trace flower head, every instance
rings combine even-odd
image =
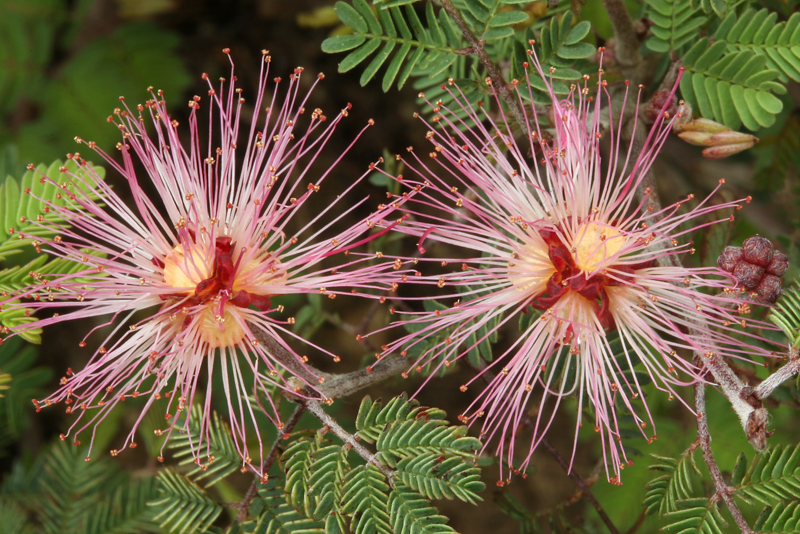
[[[462,417],[462,421],[482,420],[482,437],[499,441],[497,452],[513,468],[526,469],[532,453],[555,419],[559,405],[567,396],[577,396],[576,444],[585,406],[591,409],[595,429],[601,436],[609,479],[616,483],[627,459],[621,445],[617,408],[631,412],[642,433],[651,440],[656,436],[636,367],[644,371],[658,388],[675,397],[675,387],[703,379],[707,370],[685,359],[695,352],[707,358],[769,356],[768,351],[738,340],[746,321],[735,312],[738,289],[732,276],[717,268],[685,268],[677,258],[695,252],[689,234],[705,226],[732,218],[731,209],[740,207],[741,201],[712,204],[710,197],[698,203],[692,197],[655,210],[642,183],[671,128],[671,118],[662,108],[638,158],[631,162],[620,152],[622,121],[612,114],[607,84],[600,75],[596,92],[591,89],[589,75],[562,100],[553,93],[548,77],[535,58],[536,74],[549,87],[549,129],[535,112],[523,125],[524,141],[514,140],[503,113],[495,120],[481,108],[473,108],[455,84],[445,87],[455,96],[452,109],[437,101],[433,121],[440,126],[427,134],[435,146],[429,161],[412,153],[402,184],[422,190],[404,208],[412,217],[402,230],[418,236],[420,252],[433,240],[470,256],[437,258],[433,261],[458,267],[447,274],[414,278],[410,281],[451,289],[442,296],[456,299],[449,309],[409,313],[401,322],[413,331],[387,348],[416,356],[415,368],[431,363],[441,367],[475,351],[513,317],[529,313],[517,338],[461,390],[488,382]],[[525,425],[533,431],[532,442],[521,458],[515,458],[515,436]],[[601,137],[609,137],[610,157],[602,161]]]
[[[312,200],[333,167],[315,174],[311,166],[350,107],[328,119],[320,109],[306,110],[307,98],[299,92],[300,67],[290,75],[285,93],[279,78],[268,84],[270,57],[265,50],[251,125],[245,139],[239,138],[246,103],[231,66],[231,77],[208,87],[208,98],[194,97],[189,103],[188,144],[181,143],[178,121],[171,118],[161,92],[134,109],[124,104],[109,119],[122,133],[120,164],[93,143],[75,139],[93,150],[126,179],[135,205],[129,208],[115,191],[98,178],[78,153],[69,156],[90,176],[65,171],[64,180],[81,181],[64,206],[47,206],[67,224],[55,227],[45,215],[38,224],[59,232],[46,246],[49,253],[85,266],[75,272],[36,274],[37,283],[11,295],[2,305],[34,311],[43,317],[10,332],[14,334],[61,322],[106,315],[113,332],[102,341],[84,370],[62,377],[62,387],[43,401],[34,401],[37,407],[59,403],[79,416],[69,431],[77,442],[79,432],[103,419],[110,409],[127,398],[148,396],[146,407],[123,446],[133,446],[136,427],[155,399],[169,397],[166,435],[172,432],[178,419],[188,426],[189,408],[195,401],[201,374],[208,374],[200,442],[192,444],[197,462],[206,453],[213,373],[222,376],[233,434],[245,466],[261,474],[263,464],[251,458],[261,451],[261,433],[255,426],[257,449],[244,432],[262,399],[280,389],[307,396],[323,381],[306,367],[307,357],[296,353],[287,342],[294,322],[274,300],[278,295],[319,292],[333,298],[338,294],[391,289],[385,277],[392,264],[366,266],[369,256],[349,251],[370,238],[364,234],[393,211],[388,207],[341,231],[331,228],[356,208],[336,201],[322,207]],[[159,194],[154,198],[146,195],[138,167]],[[207,108],[209,131],[205,140],[197,116]],[[281,428],[280,416],[274,404],[262,410]],[[292,225],[294,215],[307,205],[308,220]],[[322,260],[336,254],[337,266]],[[80,344],[85,347],[95,327]],[[360,180],[349,180],[348,191]]]

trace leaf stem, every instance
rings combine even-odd
[[[641,60],[638,52],[639,42],[631,17],[623,0],[602,0],[607,12],[615,34],[616,41],[614,50],[616,59],[620,66],[627,70],[637,68]]]
[[[521,125],[527,127],[528,121],[518,99],[506,83],[499,69],[485,50],[485,42],[474,35],[459,11],[454,5],[452,0],[438,0],[439,3],[456,25],[470,45],[471,50],[477,57],[486,70],[494,88],[506,104],[517,122]]]
[[[294,411],[284,424],[283,429],[279,431],[279,434],[265,459],[263,471],[265,475],[269,472],[277,457],[277,452],[284,435],[289,432],[295,427],[306,408],[304,404],[298,404]],[[250,506],[257,493],[258,486],[261,481],[258,477],[254,479],[243,500],[234,507],[240,509],[235,521],[238,523],[242,523],[246,521],[249,513]]]
[[[367,463],[375,466],[387,479],[390,486],[394,489],[394,471],[385,465],[373,454],[357,441],[357,438],[342,428],[322,407],[318,400],[307,399],[302,401],[310,413],[314,415],[339,438],[359,454]]]
[[[754,534],[743,517],[733,497],[733,488],[727,486],[717,465],[711,448],[705,401],[705,384],[697,381],[694,385],[695,408],[697,412],[697,430],[703,457],[716,489],[716,493],[712,498],[723,499],[737,524],[743,534]],[[695,355],[695,364],[703,365],[702,356]]]

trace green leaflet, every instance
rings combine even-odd
[[[382,4],[376,15],[365,0],[352,0],[352,5],[341,1],[337,2],[335,9],[341,21],[353,30],[353,35],[331,37],[322,43],[322,51],[333,53],[352,50],[339,64],[339,72],[345,72],[359,66],[377,51],[363,71],[360,82],[365,86],[385,67],[382,83],[383,90],[387,91],[394,84],[401,89],[416,65],[429,70],[434,66],[437,72],[445,69],[458,58],[456,51],[463,46],[450,19],[445,16],[437,16],[432,4],[428,4],[424,25],[412,6],[397,7],[403,3]]]
[[[152,520],[153,510],[147,503],[156,496],[156,479],[150,476],[133,479],[120,470],[120,466],[108,457],[98,458],[86,463],[87,448],[74,446],[66,442],[57,441],[50,446],[29,466],[18,463],[10,476],[5,479],[0,496],[0,513],[5,527],[8,521],[16,521],[17,529],[7,529],[3,532],[61,534],[118,534],[160,532],[157,524]]]
[[[159,510],[154,519],[171,531],[183,534],[188,533],[198,532],[210,526],[222,511],[222,506],[210,497],[202,488],[187,477],[179,473],[172,468],[168,468],[159,472],[158,476],[160,488],[161,497],[150,504]]]
[[[800,290],[796,280],[790,288],[786,289],[774,308],[771,309],[768,317],[770,321],[777,325],[789,339],[793,347],[797,347],[800,343]]]
[[[706,23],[708,18],[701,13],[699,8],[693,6],[692,0],[647,0],[648,11],[647,16],[654,24],[651,28],[652,35],[646,40],[646,46],[656,52],[681,51],[693,40],[697,37],[698,29]]]
[[[784,534],[795,532],[800,522],[800,446],[777,446],[755,455],[748,469],[748,461],[743,453],[739,456],[732,470],[730,485],[740,504],[751,505],[759,502],[765,505],[753,528],[759,533]],[[657,457],[661,462],[650,469],[666,472],[649,483],[644,505],[649,515],[658,511],[664,522],[661,530],[683,534],[695,533],[721,534],[726,524],[720,513],[717,500],[710,500],[708,496],[714,493],[713,484],[705,479],[705,488],[697,488],[697,479],[701,476],[696,468],[688,468],[693,462],[692,453],[688,451],[679,459]]]
[[[786,88],[775,81],[781,73],[768,68],[766,57],[749,50],[730,51],[724,42],[718,41],[710,45],[708,38],[701,38],[683,58],[685,69],[680,85],[682,96],[705,117],[713,119],[735,130],[743,125],[752,131],[774,124],[776,114],[782,110],[783,104],[774,94],[785,94]]]
[[[205,418],[202,403],[196,402],[192,407],[189,420],[188,432],[173,434],[168,443],[168,447],[174,451],[173,456],[180,460],[178,465],[186,465],[195,463],[192,446],[197,447],[203,431],[203,443],[202,454],[207,456],[207,462],[197,465],[186,474],[195,481],[200,481],[206,479],[204,487],[208,488],[235,471],[241,467],[242,459],[236,447],[228,425],[222,420],[217,412],[213,411],[207,423],[207,428],[201,429],[201,424]],[[208,439],[208,448],[204,445]]]
[[[430,504],[431,499],[456,499],[475,504],[485,486],[480,480],[480,471],[474,464],[474,450],[480,447],[480,441],[465,435],[465,427],[448,425],[442,411],[423,407],[401,395],[384,404],[365,397],[362,401],[356,421],[357,437],[362,445],[374,447],[375,455],[369,464],[329,433],[303,431],[295,433],[282,455],[286,471],[285,501],[306,517],[319,521],[326,519],[326,527],[338,531],[346,524],[354,532],[452,532],[445,519]]]

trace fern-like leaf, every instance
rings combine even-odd
[[[779,445],[757,455],[743,479],[736,487],[736,494],[744,498],[749,497],[766,504],[773,504],[780,501],[800,500],[800,446],[788,446],[784,448]]]
[[[723,534],[722,528],[727,525],[719,511],[717,502],[711,502],[706,498],[694,498],[677,501],[678,510],[666,513],[664,517],[672,522],[661,529],[679,534]]]
[[[157,533],[161,531],[157,524],[152,521],[153,510],[147,503],[157,497],[157,482],[155,478],[130,481],[106,496],[105,500],[88,516],[88,523],[86,529],[82,534],[138,534],[147,532]]]
[[[385,7],[374,14],[365,0],[352,0],[352,5],[342,1],[336,3],[335,10],[341,21],[353,30],[353,34],[337,36],[326,39],[322,44],[322,51],[330,53],[352,51],[339,63],[339,72],[346,72],[361,64],[374,53],[378,51],[362,73],[360,83],[365,86],[388,61],[382,84],[383,91],[388,91],[394,83],[399,89],[404,85],[414,68],[419,64],[438,73],[450,66],[458,57],[457,51],[461,46],[460,38],[449,18],[436,15],[430,3],[426,12],[427,26],[423,24],[413,7]]]
[[[677,510],[677,502],[691,497],[693,488],[692,483],[692,469],[698,471],[694,464],[693,449],[683,453],[679,459],[651,455],[661,462],[650,466],[649,469],[666,473],[647,483],[647,491],[643,504],[648,515],[656,513],[663,515]]]
[[[94,188],[96,177],[102,178],[106,174],[102,167],[92,167],[89,171],[82,169],[71,159],[66,162],[56,161],[49,166],[40,165],[34,170],[28,170],[19,182],[10,175],[0,187],[0,246],[0,259],[21,252],[25,246],[31,246],[35,240],[55,235],[53,228],[37,225],[37,217],[46,217],[49,223],[59,224],[64,222],[54,211],[47,212],[48,206],[68,206],[69,195],[78,193],[94,200],[99,198]],[[78,179],[64,180],[65,171],[76,175]],[[62,188],[53,184],[63,184]]]
[[[286,501],[284,489],[278,486],[261,488],[258,493],[261,503],[257,508],[254,504],[250,511],[258,516],[258,520],[253,532],[275,534],[290,534],[294,533],[313,534],[325,532],[324,523],[313,520],[302,515],[290,505]]]
[[[34,534],[35,532],[33,525],[29,523],[24,509],[18,503],[0,498],[0,526],[0,534]]]
[[[694,7],[692,0],[646,0],[649,7],[647,15],[654,25],[650,28],[652,35],[646,42],[647,47],[656,52],[680,51],[687,45],[696,38],[698,29],[706,23],[707,19],[700,11],[700,7]]]
[[[351,530],[356,534],[370,534],[374,533],[393,534],[388,511],[388,495],[389,487],[383,474],[378,468],[372,465],[366,465],[355,468],[348,474],[343,491],[344,512],[352,515]]]
[[[793,534],[800,531],[800,502],[786,503],[788,504],[779,503],[774,506],[768,506],[764,508],[752,528],[760,534]]]
[[[369,396],[363,397],[356,421],[356,427],[358,431],[358,437],[370,443],[375,443],[389,424],[398,421],[404,421],[421,419],[428,420],[440,420],[444,422],[445,412],[435,408],[421,407],[416,400],[409,401],[405,393],[392,399],[384,407],[380,401],[373,402]]]
[[[392,532],[398,534],[430,534],[446,532],[455,532],[447,523],[447,518],[439,514],[437,510],[430,506],[429,502],[412,489],[400,482],[396,482],[394,490],[390,494],[388,503],[392,528]]]
[[[316,504],[313,514],[314,519],[321,519],[333,512],[341,517],[342,488],[346,477],[351,468],[348,459],[349,449],[335,445],[319,448],[314,454],[314,462],[310,469],[310,475],[308,479],[309,493],[313,495]]]
[[[314,453],[319,450],[323,443],[320,433],[316,431],[312,439],[298,439],[292,442],[286,449],[282,457],[285,463],[286,477],[286,497],[288,504],[299,510],[303,510],[306,516],[313,517],[318,503],[313,498],[310,491],[308,476],[310,467],[314,461]]]
[[[159,473],[158,478],[160,485],[161,498],[149,503],[155,507],[157,512],[154,519],[174,532],[181,534],[195,532],[200,532],[209,527],[222,511],[222,506],[213,499],[198,485],[172,468],[168,468]]]
[[[796,282],[788,289],[786,289],[774,308],[770,309],[769,319],[781,329],[791,342],[792,346],[796,347],[800,346],[800,288]]]
[[[800,81],[800,33],[800,13],[795,13],[786,21],[777,22],[778,13],[764,9],[758,10],[748,9],[739,16],[733,11],[727,16],[714,34],[716,40],[727,44],[728,51],[733,52],[747,50],[764,57],[767,68],[779,71],[785,79],[790,78],[796,81]]]
[[[389,465],[394,466],[400,458],[412,458],[424,453],[444,454],[458,456],[471,459],[480,447],[480,441],[475,438],[466,436],[466,426],[454,427],[448,426],[446,421],[436,420],[413,420],[411,421],[398,421],[388,426],[386,430],[381,434],[376,444],[379,458]]]
[[[680,83],[682,96],[705,117],[716,120],[735,130],[742,125],[751,130],[771,126],[775,121],[775,117],[783,108],[782,102],[775,95],[785,94],[786,88],[775,81],[780,75],[779,71],[768,68],[766,57],[747,49],[731,52],[725,42],[717,41],[710,45],[709,38],[702,38],[696,42],[683,58],[685,71]]]
[[[452,499],[456,498],[475,505],[481,499],[477,494],[486,487],[480,480],[480,469],[473,465],[464,462],[462,458],[456,457],[448,457],[438,454],[427,453],[413,457],[405,458],[399,461],[396,468],[395,476],[412,488],[430,499]]]
[[[217,412],[213,411],[210,420],[205,421],[204,409],[200,403],[195,403],[192,408],[187,433],[177,433],[169,441],[169,448],[175,450],[174,454],[175,458],[180,459],[180,465],[192,463],[195,457],[193,450],[201,441],[208,444],[208,459],[207,463],[194,467],[187,475],[197,482],[206,479],[205,487],[210,487],[241,467],[242,460],[227,424],[222,420]]]

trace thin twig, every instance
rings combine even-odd
[[[319,401],[308,399],[302,401],[310,413],[314,415],[338,437],[365,459],[368,464],[372,464],[382,472],[387,479],[390,486],[394,488],[393,470],[386,466],[372,453],[359,443],[355,437],[340,426],[336,422],[322,407]]]
[[[595,497],[584,480],[573,470],[571,470],[569,464],[559,452],[546,438],[542,438],[541,443],[556,460],[562,468],[572,480],[578,488],[586,497],[592,505],[604,523],[612,534],[619,534],[618,530]],[[535,431],[535,426],[531,420],[526,415],[525,424],[533,431]]]
[[[767,397],[782,383],[796,375],[800,370],[800,356],[796,347],[790,347],[789,358],[789,362],[758,385],[754,390],[755,396],[759,399],[763,399]]]
[[[717,465],[711,448],[705,403],[705,384],[697,381],[694,385],[695,408],[697,412],[697,430],[703,457],[716,489],[716,493],[711,499],[722,499],[728,507],[736,523],[743,534],[754,534],[743,517],[733,497],[733,488],[727,486]],[[702,365],[702,356],[694,356],[696,365]]]
[[[638,50],[639,46],[639,41],[631,17],[623,0],[602,0],[615,33],[615,44],[614,53],[618,64],[627,70],[638,67],[640,62],[640,58]]]
[[[284,435],[289,432],[295,427],[306,408],[303,404],[298,404],[294,411],[284,424],[283,428],[279,430],[279,434],[265,459],[263,470],[265,477],[277,458],[277,452]],[[234,507],[240,509],[235,521],[242,523],[247,520],[250,506],[257,493],[258,486],[261,482],[261,479],[257,477],[250,486],[243,500]]]
[[[469,43],[471,50],[477,57],[488,73],[494,89],[506,104],[519,125],[527,127],[527,120],[518,99],[506,83],[499,69],[485,50],[485,42],[474,35],[459,11],[450,0],[439,0],[440,4],[459,29]]]

